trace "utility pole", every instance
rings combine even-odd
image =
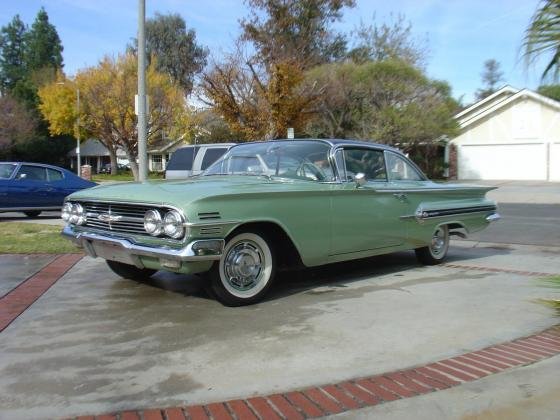
[[[147,177],[147,128],[146,105],[146,82],[145,78],[146,64],[146,52],[145,29],[145,0],[139,0],[138,5],[138,123],[137,127],[138,135],[139,178],[139,182],[144,182]]]
[[[77,99],[77,121],[76,119],[77,125],[77,145],[76,149],[77,163],[77,175],[81,177],[81,164],[80,143],[80,92],[79,88],[76,89]]]

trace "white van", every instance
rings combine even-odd
[[[184,146],[176,150],[171,156],[166,168],[165,175],[165,179],[183,179],[200,173],[206,169],[228,151],[236,143],[217,143],[215,144],[205,144]]]

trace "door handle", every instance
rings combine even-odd
[[[403,202],[407,200],[407,195],[403,193],[395,193],[392,195],[400,201]]]

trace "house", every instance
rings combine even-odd
[[[101,168],[105,165],[110,164],[110,157],[108,149],[98,140],[91,138],[80,144],[80,155],[81,165],[91,165],[93,173],[99,173]],[[117,163],[122,164],[128,163],[128,160],[124,151],[118,148],[117,153]],[[67,154],[71,161],[71,168],[76,169],[76,147]]]
[[[174,151],[186,144],[182,139],[173,141],[168,139],[162,139],[160,140],[151,142],[148,146],[148,170],[154,172],[159,172],[164,171],[171,155]]]
[[[560,102],[553,100],[528,89],[516,89],[510,86],[506,86],[495,93],[463,110],[455,116],[460,126],[460,134],[449,142],[446,154],[450,178],[480,180],[527,180],[560,181]]]
[[[148,152],[148,170],[156,172],[164,171],[170,156],[176,149],[186,144],[183,140],[176,140],[162,139],[151,143],[150,142]],[[82,143],[80,147],[81,165],[92,165],[92,173],[99,173],[100,169],[105,165],[110,164],[110,159],[108,150],[99,140],[93,139],[89,139]],[[121,149],[117,149],[117,163],[124,165],[129,163],[126,153]],[[67,154],[71,160],[71,167],[76,169],[76,147]]]

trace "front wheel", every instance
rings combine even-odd
[[[206,279],[207,283],[206,287],[215,298],[226,306],[242,306],[257,303],[262,299],[269,289],[274,279],[276,268],[276,261],[273,248],[266,235],[261,232],[242,232],[234,236],[226,243],[222,257],[212,268],[208,273]]]
[[[415,251],[417,259],[423,264],[428,265],[436,265],[441,263],[447,255],[449,244],[449,231],[447,226],[438,226],[432,236],[429,246],[416,249]]]
[[[141,269],[135,266],[115,261],[107,260],[107,264],[113,272],[121,277],[126,279],[142,281],[143,280],[148,280],[152,275],[156,273],[156,270],[150,269],[145,268]]]

